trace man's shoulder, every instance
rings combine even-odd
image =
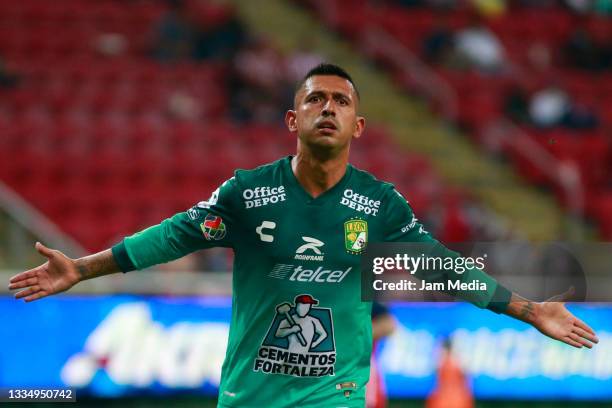
[[[283,166],[288,159],[286,156],[275,161],[261,165],[251,169],[239,169],[235,170],[234,176],[240,187],[244,188],[248,188],[252,186],[263,186],[267,183],[272,183],[279,179]]]
[[[353,174],[352,179],[352,185],[380,194],[384,194],[393,191],[395,188],[394,184],[383,180],[378,179],[376,176],[366,170],[360,169],[351,164]]]

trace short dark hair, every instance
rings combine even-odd
[[[300,90],[305,83],[310,77],[322,75],[325,76],[337,76],[345,79],[349,81],[353,87],[359,100],[360,97],[359,92],[351,76],[342,68],[336,65],[327,63],[322,63],[309,70],[299,83],[296,85],[295,92],[296,93]]]

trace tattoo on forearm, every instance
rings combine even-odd
[[[522,307],[519,313],[519,317],[523,319],[525,319],[531,315],[533,313],[534,307],[533,303],[529,301],[525,304]]]
[[[82,264],[77,264],[77,269],[82,278],[86,278],[88,274],[88,270],[86,266]]]
[[[120,271],[118,265],[117,265],[113,256],[111,250],[106,250],[99,253],[82,258],[77,263],[77,269],[82,278],[83,279],[87,279],[105,275],[118,272]]]

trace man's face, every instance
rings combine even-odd
[[[330,150],[341,150],[348,146],[353,137],[359,137],[366,123],[362,117],[357,116],[358,101],[356,93],[351,83],[347,80],[338,76],[326,75],[318,75],[308,79],[297,93],[294,100],[295,110],[288,111],[286,115],[286,123],[290,131],[296,132],[301,142],[312,148]]]
[[[301,317],[305,317],[309,312],[311,308],[311,304],[303,303],[297,303],[296,306],[296,311],[297,315]]]

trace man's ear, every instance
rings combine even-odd
[[[287,127],[290,132],[297,132],[297,120],[296,111],[292,110],[288,110],[285,115],[285,123]]]
[[[360,137],[363,132],[365,128],[365,118],[360,116],[358,116],[356,122],[355,130],[352,137],[356,139]]]

